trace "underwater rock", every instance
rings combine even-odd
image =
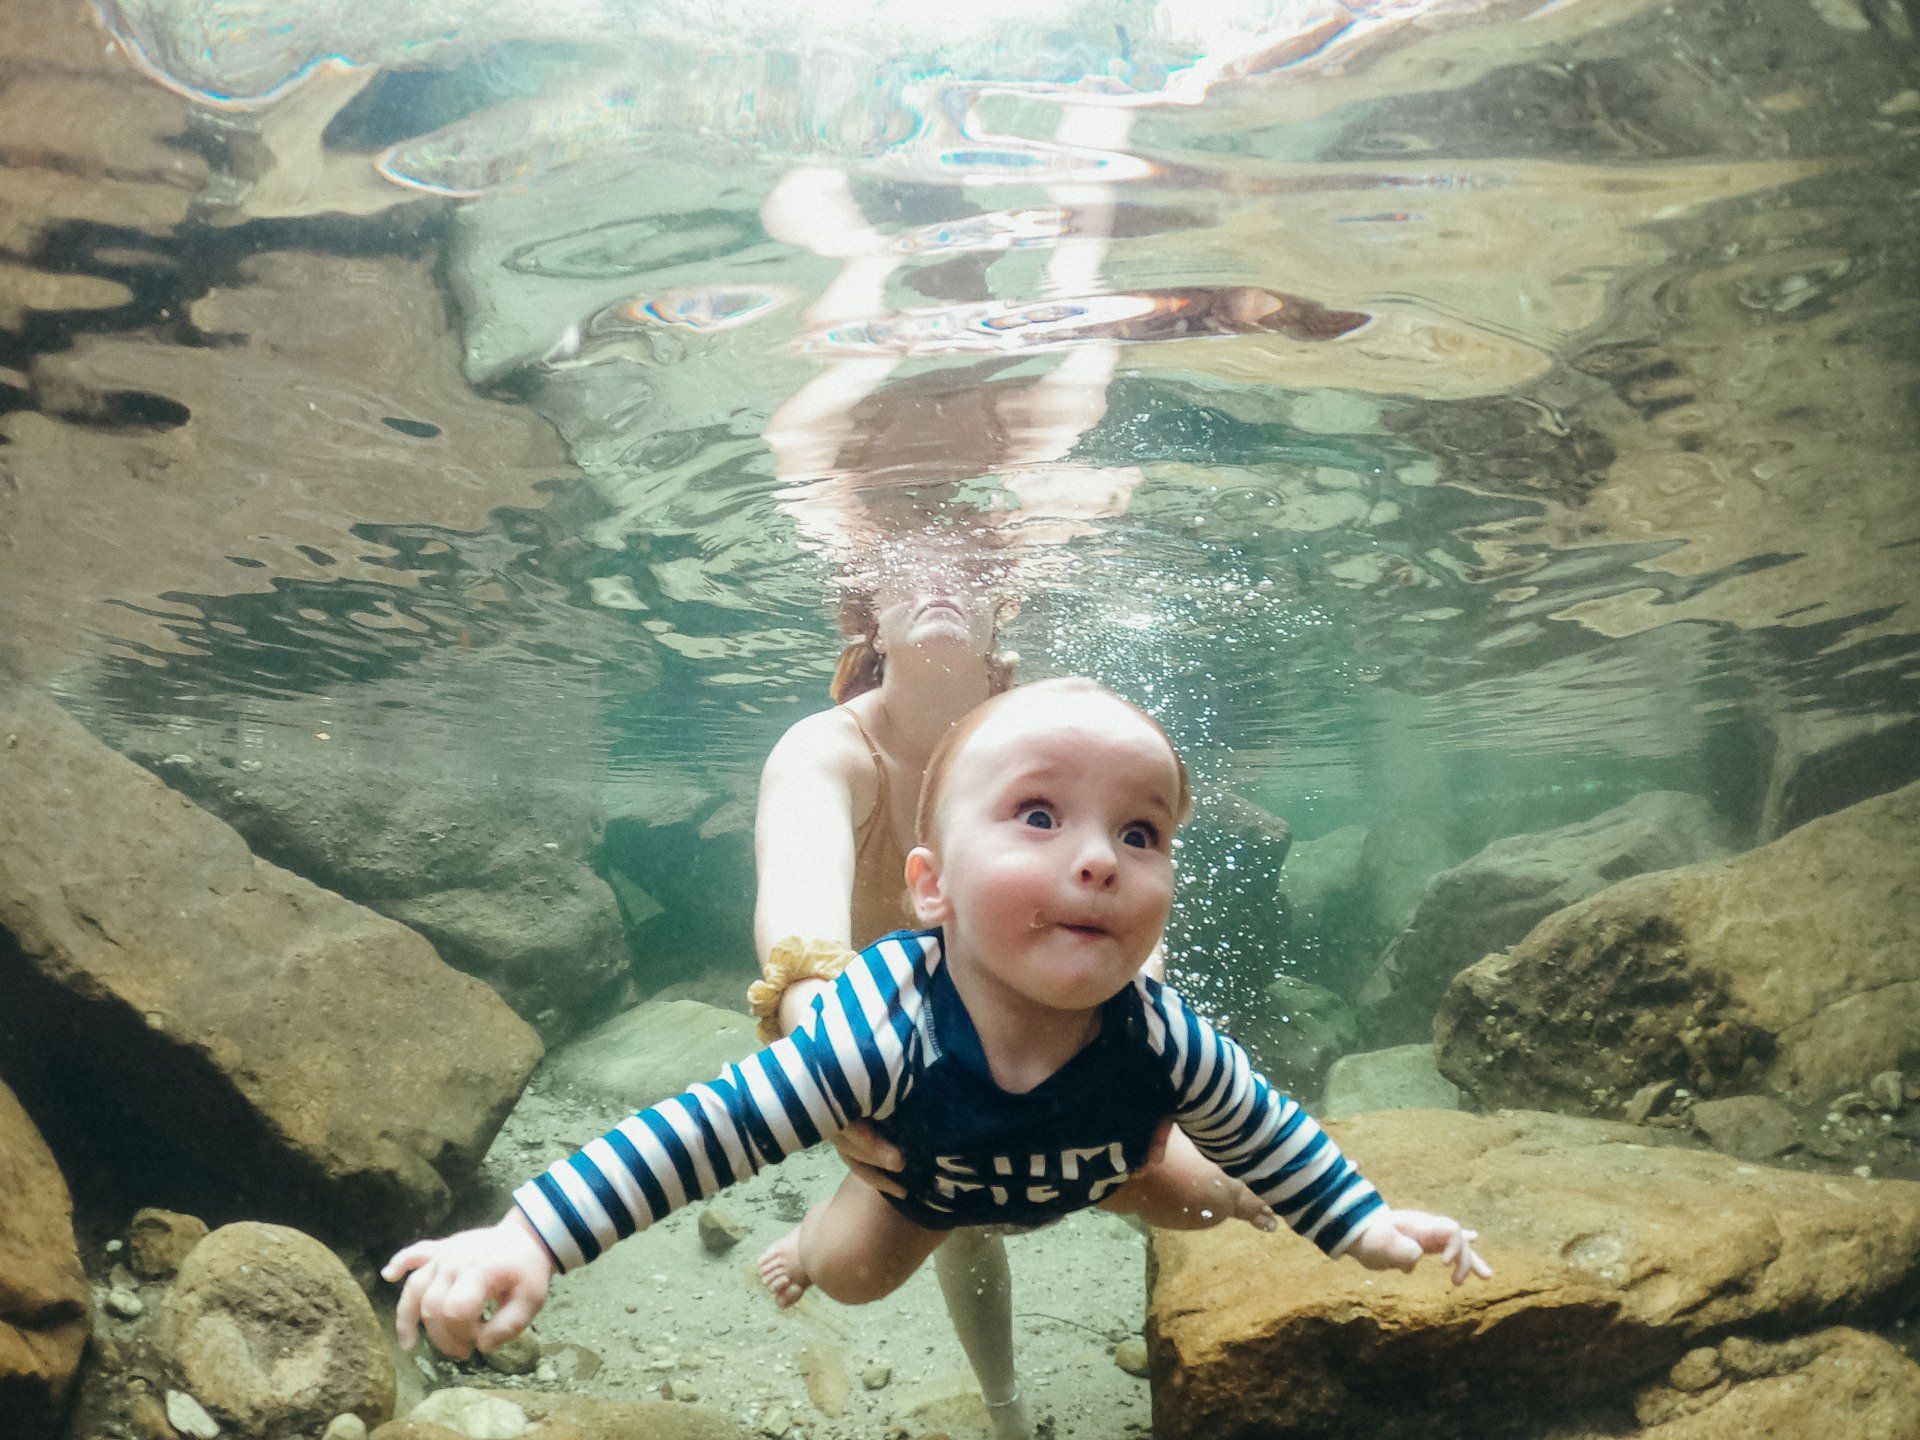
[[[1910,715],[1865,714],[1843,716],[1820,712],[1784,711],[1766,716],[1765,727],[1771,734],[1773,750],[1759,824],[1760,839],[1773,840],[1802,824],[1920,779],[1920,719]]]
[[[524,1375],[532,1373],[539,1364],[541,1357],[541,1345],[529,1330],[489,1351],[483,1353],[480,1358],[487,1367],[501,1374]]]
[[[1465,969],[1448,989],[1434,1030],[1441,1071],[1486,1104],[1533,1104],[1574,1111],[1610,1110],[1651,1080],[1675,1078],[1700,1094],[1759,1089],[1806,1106],[1866,1083],[1913,1052],[1920,981],[1920,784],[1813,821],[1746,855],[1630,879],[1550,917],[1507,952],[1490,956]]]
[[[754,888],[751,797],[667,791],[635,794],[624,784],[611,801],[622,808],[608,816],[603,851],[603,866],[625,898],[635,922],[634,950],[644,957],[643,989],[656,989],[674,981],[712,973],[716,956],[734,955],[750,966],[754,951],[750,908],[739,901]],[[752,973],[749,969],[739,983],[742,992]]]
[[[51,1432],[76,1375],[90,1331],[88,1284],[76,1246],[68,1187],[46,1143],[10,1089],[0,1083],[0,1194],[7,1198],[0,1206],[0,1411],[25,1434]]]
[[[1387,1109],[1431,1109],[1450,1110],[1460,1108],[1460,1090],[1438,1072],[1432,1044],[1417,1044],[1345,1055],[1336,1060],[1328,1073],[1323,1099],[1315,1112],[1320,1118],[1333,1119]]]
[[[1337,1058],[1354,1048],[1359,1034],[1355,1018],[1346,1001],[1333,991],[1294,976],[1280,974],[1264,988],[1259,1009],[1234,1021],[1232,1035],[1243,1046],[1258,1068],[1282,1086],[1297,1093],[1310,1093]]]
[[[1466,1113],[1394,1111],[1331,1124],[1335,1139],[1392,1202],[1453,1215],[1479,1231],[1493,1279],[1456,1289],[1425,1266],[1410,1276],[1327,1262],[1312,1245],[1239,1226],[1154,1234],[1149,1330],[1156,1434],[1171,1439],[1243,1440],[1278,1434],[1328,1440],[1406,1440],[1546,1429],[1553,1420],[1612,1419],[1638,1388],[1660,1380],[1691,1351],[1747,1329],[1775,1340],[1793,1332],[1874,1317],[1908,1294],[1920,1259],[1920,1185],[1754,1167],[1710,1152],[1646,1142],[1650,1132],[1625,1125],[1531,1112]]]
[[[1920,1435],[1920,1366],[1885,1338],[1851,1329],[1836,1327],[1781,1342],[1732,1337],[1716,1348],[1690,1352],[1664,1383],[1648,1386],[1634,1399],[1634,1412],[1642,1427],[1630,1440],[1749,1440],[1764,1436],[1821,1437],[1825,1440],[1884,1440],[1888,1437]],[[1604,1430],[1554,1431],[1551,1440],[1617,1440],[1621,1432],[1610,1427]]]
[[[220,728],[130,734],[126,752],[233,826],[262,858],[336,891],[423,934],[447,963],[486,982],[550,1041],[571,1032],[592,1000],[625,978],[629,961],[618,901],[589,863],[601,833],[589,786],[556,763],[535,774],[500,766],[499,750],[512,742],[489,726],[425,717],[418,691],[436,683],[418,670],[406,687],[373,681],[354,686],[351,715],[334,705],[327,743],[301,732],[254,734],[244,743]],[[575,718],[548,686],[537,702],[552,724]],[[405,727],[381,726],[381,703],[405,700]],[[533,703],[533,696],[513,696],[503,675],[498,704]],[[599,721],[579,715],[581,743]]]
[[[242,1222],[215,1229],[188,1257],[159,1309],[155,1338],[182,1390],[191,1392],[229,1435],[249,1440],[278,1440],[285,1435],[317,1430],[345,1411],[375,1425],[391,1417],[396,1379],[381,1327],[366,1297],[339,1258],[314,1238],[283,1226]]]
[[[1464,862],[1431,877],[1404,929],[1390,944],[1360,994],[1363,1024],[1372,1038],[1411,1041],[1431,1038],[1433,1017],[1448,983],[1462,968],[1523,938],[1540,919],[1630,876],[1725,856],[1729,849],[1722,824],[1704,799],[1683,792],[1659,791],[1643,794],[1599,816],[1549,831],[1497,840]]]
[[[612,1110],[626,1113],[683,1092],[692,1084],[714,1079],[725,1067],[760,1048],[753,1019],[746,1015],[689,1000],[649,1001],[619,1014],[555,1052],[548,1060],[542,1079],[576,1093],[602,1101]]]
[[[159,1202],[290,1219],[377,1245],[413,1237],[448,1211],[451,1183],[471,1172],[541,1053],[536,1037],[486,986],[447,967],[420,936],[254,857],[235,832],[100,743],[50,701],[23,687],[0,687],[0,732],[18,737],[0,767],[0,958],[0,986],[11,1002],[1,1020],[0,1066],[58,1132],[49,1138],[93,1150],[114,1175]]]
[[[1696,1101],[1688,1114],[1693,1124],[1716,1149],[1744,1160],[1763,1161],[1788,1152],[1803,1142],[1801,1125],[1792,1112],[1775,1100],[1762,1096],[1735,1096],[1722,1099]]]
[[[731,1212],[709,1201],[701,1210],[697,1226],[702,1245],[708,1253],[718,1255],[726,1253],[747,1238],[750,1232],[746,1224]]]
[[[506,1393],[476,1387],[437,1391],[405,1418],[392,1421],[373,1431],[370,1440],[529,1440],[733,1440],[742,1440],[745,1433],[733,1420],[699,1404],[664,1401],[616,1401],[522,1390]]]
[[[1282,873],[1281,885],[1294,927],[1332,928],[1345,918],[1342,912],[1357,907],[1365,880],[1364,855],[1369,831],[1364,825],[1347,825],[1311,840],[1292,843]]]
[[[167,1210],[148,1207],[136,1212],[129,1225],[126,1246],[129,1268],[143,1279],[163,1279],[175,1273],[191,1251],[209,1232],[209,1226],[197,1217]]]
[[[1367,965],[1402,928],[1431,877],[1462,857],[1446,834],[1415,816],[1401,815],[1391,824],[1343,827],[1318,838],[1292,844],[1279,884],[1293,944],[1316,956],[1314,973],[1321,976],[1354,974]]]

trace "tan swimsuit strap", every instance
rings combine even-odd
[[[876,743],[857,713],[847,706],[841,706],[859,731],[875,767],[877,786],[874,804],[864,828],[857,841],[856,856],[864,855],[869,842],[876,833],[885,833],[891,841],[891,812],[888,773]]]

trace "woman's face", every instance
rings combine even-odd
[[[970,586],[954,573],[930,568],[919,574],[883,580],[874,593],[880,649],[890,654],[910,649],[957,648],[982,657],[991,653],[995,639],[995,601],[982,587]]]

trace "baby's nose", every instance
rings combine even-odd
[[[1117,876],[1116,858],[1108,847],[1089,847],[1082,855],[1079,867],[1079,876],[1082,883],[1095,885],[1101,888],[1111,888]]]

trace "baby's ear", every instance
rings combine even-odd
[[[913,848],[906,858],[905,878],[916,918],[925,926],[944,925],[951,921],[951,906],[942,888],[937,858],[926,846]]]

